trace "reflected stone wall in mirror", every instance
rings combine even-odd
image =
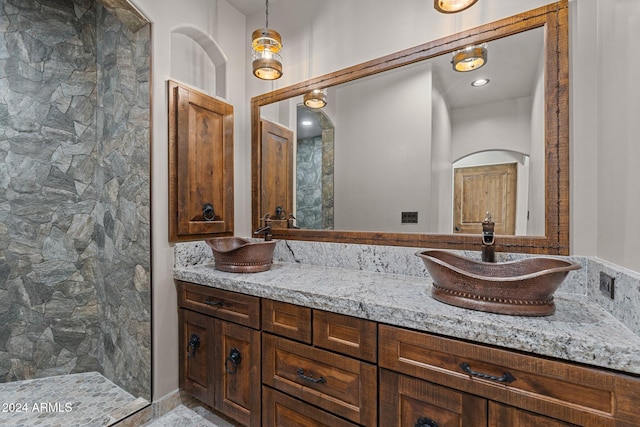
[[[461,223],[479,225],[486,210],[493,210],[496,218],[509,218],[514,227],[498,240],[504,250],[520,252],[568,253],[568,150],[567,3],[563,1],[327,75],[256,97],[252,101],[252,123],[260,117],[292,129],[296,133],[297,145],[294,213],[301,228],[275,231],[282,238],[459,248],[472,248],[480,245],[478,237],[457,234]],[[463,193],[465,209],[453,211],[458,202],[454,187],[454,168],[510,163],[516,163],[516,197],[509,198],[505,190],[494,197],[504,202],[492,204],[478,196],[484,191]],[[484,67],[468,73],[453,72],[451,64],[452,52],[465,46],[487,42],[488,60]],[[328,105],[316,114],[301,106],[303,93],[314,88],[327,88]],[[256,155],[260,140],[253,133],[254,190],[260,188],[255,172],[260,169],[260,157]],[[418,223],[401,223],[402,212],[417,212]],[[490,79],[490,84],[473,88],[470,83],[479,78]],[[254,220],[266,212],[256,212],[259,201],[254,199]],[[475,229],[464,226],[464,233],[476,233]]]

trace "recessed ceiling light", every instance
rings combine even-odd
[[[488,79],[484,79],[484,78],[482,79],[478,79],[472,82],[471,85],[471,86],[476,87],[481,87],[486,85],[491,81]]]
[[[302,125],[307,126],[311,126],[312,124],[312,122],[308,120],[303,120],[301,123]]]

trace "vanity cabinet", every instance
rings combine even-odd
[[[180,388],[243,425],[255,427],[260,426],[260,371],[261,344],[260,337],[260,311],[259,298],[177,281],[179,310],[180,370]]]
[[[377,410],[376,323],[365,320],[263,299],[263,362],[262,369],[264,426],[309,425],[353,425],[377,426]],[[282,418],[307,419],[303,424],[287,424]],[[308,411],[309,404],[319,408],[314,411]],[[336,415],[345,419],[339,422],[334,419]]]
[[[511,427],[515,426],[584,427],[636,427],[640,425],[640,377],[628,375],[486,345],[473,343],[315,309],[178,281],[180,324],[180,384],[182,389],[246,426],[416,427]]]

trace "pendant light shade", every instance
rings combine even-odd
[[[252,34],[252,62],[253,74],[257,77],[264,80],[274,80],[282,77],[282,58],[280,54],[282,47],[282,40],[280,34],[276,31],[268,28],[268,0],[266,0],[265,28],[256,30]]]
[[[434,8],[442,13],[456,13],[464,10],[470,7],[475,4],[478,0],[434,0]]]
[[[470,46],[455,52],[452,61],[453,70],[460,72],[466,72],[478,69],[485,65],[487,61],[487,44],[484,43],[480,45]]]
[[[321,89],[316,89],[310,92],[309,92],[304,95],[303,99],[305,106],[310,108],[317,109],[325,107],[327,103],[326,98],[326,91]]]

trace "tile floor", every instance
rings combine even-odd
[[[161,417],[144,425],[144,427],[173,427],[178,426],[201,427],[234,427],[232,425],[213,414],[206,409],[201,407],[189,408],[183,405],[180,405],[175,408]]]
[[[136,398],[113,383],[97,372],[90,372],[14,382],[0,384],[0,426],[19,427],[41,426],[46,427],[100,427],[109,425],[129,414],[147,405],[148,401],[141,398]]]

